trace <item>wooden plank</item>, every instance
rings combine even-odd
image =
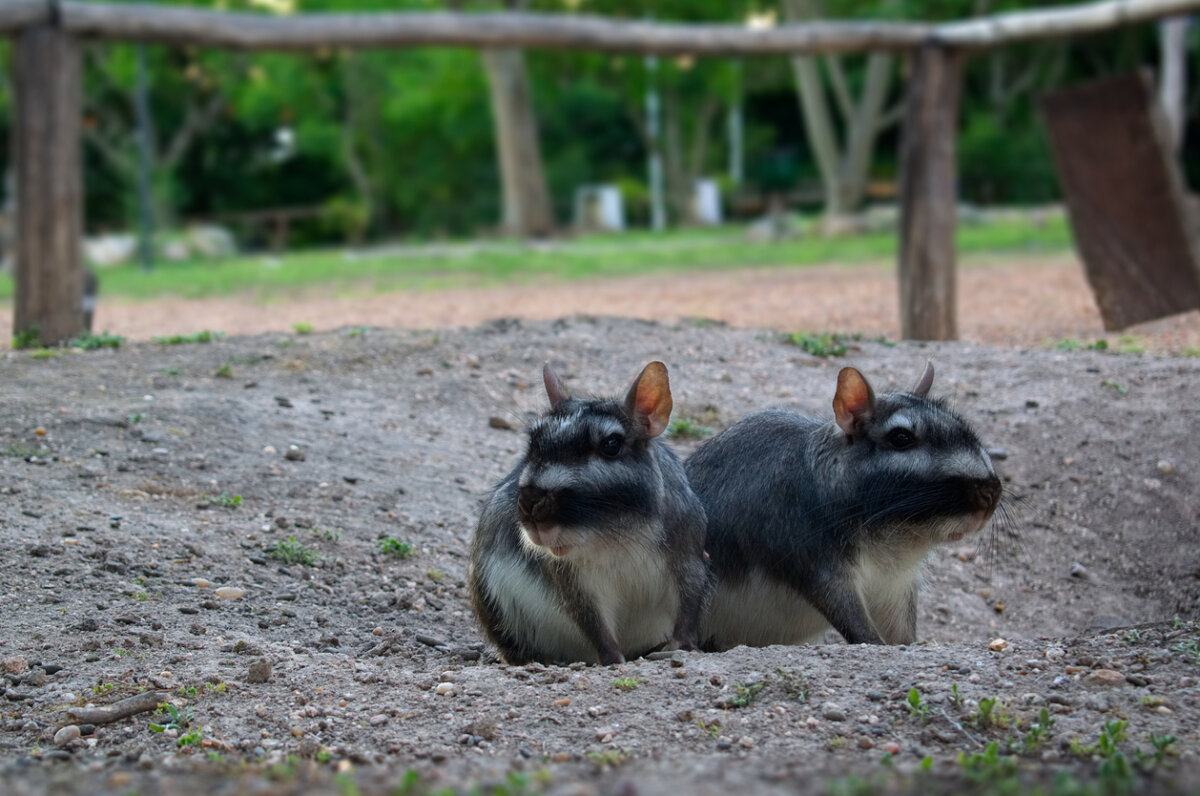
[[[900,300],[901,334],[905,339],[948,340],[957,339],[957,305],[954,239],[957,203],[957,132],[964,58],[959,52],[929,44],[914,53],[906,97],[900,156],[900,246],[898,268]]]
[[[1038,39],[1075,36],[1200,11],[1200,0],[1116,0],[1001,14],[956,23],[892,22],[815,22],[754,29],[738,24],[691,24],[612,19],[581,14],[384,12],[380,13],[314,13],[278,16],[141,3],[122,4],[73,0],[59,4],[65,28],[81,36],[233,48],[286,50],[343,47],[461,46],[465,47],[574,49],[645,54],[740,55],[794,55],[912,49],[929,42],[959,49],[984,49]]]
[[[84,330],[82,253],[83,209],[81,131],[82,109],[80,44],[75,37],[49,25],[26,28],[17,38],[13,59],[15,107],[13,133],[16,197],[15,297],[14,334],[37,330],[43,344],[60,344]]]
[[[50,0],[1,0],[0,5],[0,33],[13,33],[31,25],[48,23],[52,17]]]
[[[1077,247],[1106,329],[1115,329],[1200,307],[1200,251],[1196,238],[1197,230],[1180,172],[1169,144],[1168,122],[1157,100],[1150,76],[1143,72],[1064,89],[1042,99],[1041,108]]]

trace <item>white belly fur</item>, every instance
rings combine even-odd
[[[581,590],[590,595],[595,607],[613,631],[622,653],[629,656],[644,652],[669,640],[680,608],[680,597],[665,558],[659,553],[627,548],[593,554],[578,562],[578,580]],[[507,619],[515,636],[531,639],[535,647],[562,661],[598,661],[597,651],[568,614],[557,595],[542,581],[529,577],[521,561],[514,557],[489,561],[485,570],[489,591],[496,597],[501,615]]]
[[[760,569],[754,569],[744,582],[730,585],[719,584],[711,609],[703,625],[701,638],[712,641],[717,649],[724,650],[740,645],[763,646],[774,644],[793,645],[817,641],[831,625],[796,589],[769,577]],[[853,582],[877,629],[896,626],[907,605],[909,590],[920,575],[924,554],[897,559],[894,551],[867,551],[852,571]]]

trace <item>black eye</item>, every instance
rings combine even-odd
[[[623,441],[620,435],[614,434],[605,438],[600,444],[600,451],[605,457],[614,458],[621,452]]]
[[[887,441],[890,446],[896,450],[903,451],[915,446],[917,442],[917,438],[910,430],[898,427],[891,430],[886,436]]]

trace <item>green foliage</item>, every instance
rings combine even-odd
[[[974,784],[993,784],[998,781],[1006,779],[1016,774],[1017,770],[1017,762],[1015,757],[999,755],[999,742],[993,741],[987,745],[982,753],[967,754],[960,751],[958,758],[958,762],[968,781]]]
[[[623,677],[613,680],[613,684],[619,691],[630,691],[635,690],[641,685],[645,683],[647,679],[640,677]]]
[[[691,419],[685,418],[681,418],[672,422],[669,427],[670,435],[676,439],[701,439],[712,434],[714,430]]]
[[[40,327],[32,326],[15,332],[12,341],[12,347],[19,350],[23,349],[36,348],[41,347],[41,336]]]
[[[1190,658],[1193,663],[1200,664],[1200,637],[1190,637],[1182,640],[1171,647],[1172,651],[1178,652]]]
[[[275,545],[267,550],[267,555],[286,564],[301,564],[307,566],[316,566],[320,560],[320,556],[314,548],[308,547],[296,540],[294,536],[289,535],[286,539],[278,540]]]
[[[194,717],[194,710],[189,706],[181,710],[168,702],[160,705],[160,713],[166,715],[167,721],[149,724],[149,728],[153,731],[161,733],[168,729],[177,730],[188,729]]]
[[[311,323],[305,322],[297,322],[292,325],[294,333],[301,335],[306,335],[311,333],[314,327]]]
[[[808,686],[802,674],[781,668],[776,671],[776,678],[784,693],[787,698],[802,702],[808,699]]]
[[[151,337],[152,341],[161,345],[176,345],[198,343],[210,343],[223,336],[223,332],[215,332],[207,330],[203,330],[192,334],[174,334],[166,336],[161,336]]]
[[[405,560],[412,556],[414,549],[410,543],[399,540],[393,537],[387,537],[379,540],[379,547],[382,554]]]
[[[102,348],[118,348],[125,342],[125,338],[119,335],[111,334],[106,331],[97,335],[87,331],[68,341],[67,346],[71,348],[77,348],[85,350],[94,350]]]
[[[969,718],[976,727],[983,729],[995,726],[1004,727],[1008,725],[1010,720],[998,698],[983,698],[978,701],[978,710]]]
[[[201,499],[207,504],[219,506],[227,508],[237,508],[242,505],[243,500],[240,495],[231,495],[227,492],[223,492],[218,496],[207,495],[203,495]]]
[[[906,701],[910,718],[924,722],[928,720],[929,706],[922,701],[920,693],[917,688],[911,688],[908,693]]]
[[[1039,712],[1038,720],[1030,726],[1023,739],[1024,753],[1031,754],[1036,751],[1049,735],[1055,721],[1050,715],[1048,709],[1044,707]]]
[[[818,333],[797,332],[790,335],[786,338],[788,342],[801,348],[813,356],[822,357],[841,357],[847,352],[846,342],[851,338],[845,334],[828,332]]]
[[[767,684],[762,681],[748,683],[736,683],[734,687],[735,691],[735,695],[726,701],[729,708],[741,708],[748,707]]]

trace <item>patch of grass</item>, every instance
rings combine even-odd
[[[188,729],[194,717],[194,710],[189,706],[180,710],[170,703],[165,701],[160,707],[160,716],[165,714],[166,722],[150,723],[149,727],[152,731],[160,733],[169,729],[178,730]]]
[[[307,566],[315,566],[320,562],[320,557],[316,550],[306,546],[290,534],[286,539],[278,540],[275,545],[267,550],[267,556],[287,564],[301,564]]]
[[[971,722],[978,728],[983,729],[991,727],[1006,727],[1010,722],[1010,718],[1006,713],[1003,705],[998,698],[984,698],[979,700],[977,712],[970,717]]]
[[[906,700],[910,718],[924,722],[928,720],[929,705],[922,701],[920,692],[914,687],[909,690]]]
[[[105,331],[97,335],[87,331],[68,341],[67,346],[71,348],[78,348],[84,350],[95,350],[103,348],[118,348],[125,342],[125,338]]]
[[[1065,338],[1052,342],[1052,347],[1060,351],[1079,351],[1083,350],[1102,351],[1106,351],[1109,347],[1108,342],[1104,339],[1099,339],[1090,343],[1084,342],[1074,338]]]
[[[682,418],[672,422],[669,427],[671,437],[678,439],[700,439],[709,436],[713,433],[712,429],[688,418]]]
[[[844,356],[848,349],[846,343],[850,341],[851,337],[845,334],[828,332],[820,333],[797,332],[789,335],[785,338],[788,343],[799,347],[811,355],[822,358]]]
[[[720,721],[714,719],[713,721],[707,723],[702,720],[697,720],[697,726],[711,738],[714,739],[718,738],[721,734],[722,728]]]
[[[240,495],[231,495],[227,492],[223,492],[219,495],[215,496],[205,494],[201,496],[201,500],[208,504],[228,508],[239,508],[242,504],[243,500]]]
[[[754,701],[757,696],[766,686],[765,682],[760,681],[748,683],[736,683],[734,687],[735,689],[735,695],[726,702],[730,708],[742,708],[747,707]]]
[[[324,529],[314,526],[311,530],[314,536],[317,536],[329,542],[340,542],[342,534],[339,530]]]
[[[364,326],[357,326],[350,329],[347,334],[351,338],[360,338],[365,337],[368,333],[368,328]]]
[[[808,687],[803,675],[783,668],[776,670],[776,678],[784,693],[786,698],[802,702],[808,699]]]
[[[15,332],[12,341],[12,347],[19,350],[22,349],[37,348],[41,347],[40,327],[32,326],[25,329]]]
[[[210,343],[223,336],[223,332],[216,332],[208,330],[203,330],[192,334],[174,334],[166,336],[158,336],[150,338],[152,341],[161,345],[173,345]]]
[[[710,229],[680,230],[667,233],[633,232],[622,235],[618,245],[609,235],[584,236],[551,246],[532,248],[520,242],[411,245],[400,251],[363,252],[350,261],[342,252],[326,250],[295,253],[268,259],[259,255],[165,263],[146,273],[135,263],[104,270],[104,293],[109,297],[145,299],[168,295],[197,298],[252,292],[266,294],[317,288],[327,291],[377,292],[520,283],[549,278],[560,283],[589,278],[678,271],[732,270],[753,267],[792,267],[834,262],[847,263],[895,259],[899,240],[892,231],[840,238],[805,237],[783,241],[748,242],[741,224]],[[1066,251],[1072,242],[1069,226],[1061,217],[1044,222],[1026,218],[975,225],[958,225],[955,250],[961,253],[1008,251]],[[13,296],[12,274],[0,274],[0,299]]]
[[[616,768],[626,763],[630,758],[630,753],[622,749],[607,749],[603,750],[589,750],[586,754],[586,758],[599,769]]]
[[[614,686],[619,690],[624,691],[633,691],[646,682],[646,679],[641,677],[622,677],[612,681]]]
[[[1038,720],[1029,727],[1023,738],[1023,746],[1026,754],[1033,754],[1048,737],[1055,721],[1044,706],[1039,713]]]
[[[217,368],[214,374],[214,378],[232,379],[234,376],[232,363],[226,362]]]
[[[189,732],[180,736],[177,741],[177,746],[182,748],[191,746],[200,747],[203,742],[203,736],[199,728],[195,728]]]
[[[977,786],[994,786],[1000,782],[1014,776],[1017,772],[1017,762],[1015,757],[999,755],[999,742],[991,741],[983,752],[970,754],[960,752],[957,758],[960,768],[970,783]]]
[[[38,348],[30,352],[29,356],[33,359],[48,359],[60,357],[62,352],[57,349],[47,348]]]
[[[12,458],[18,458],[25,459],[42,453],[42,449],[17,442],[15,442],[0,450],[0,456]]]
[[[1194,663],[1200,664],[1200,638],[1196,637],[1192,637],[1181,641],[1175,645],[1171,647],[1172,651],[1180,653],[1191,658]]]
[[[960,693],[956,682],[952,684],[952,688],[948,700],[951,706],[957,709],[961,709],[963,702],[963,698]]]
[[[1102,379],[1101,385],[1112,389],[1121,395],[1125,395],[1128,393],[1128,389],[1112,379]]]
[[[301,321],[293,324],[292,328],[295,333],[299,335],[306,335],[312,333],[314,328],[312,324],[308,322]]]
[[[410,543],[399,540],[393,537],[387,537],[379,540],[380,552],[385,555],[392,556],[405,560],[411,557],[414,552],[414,548]]]

